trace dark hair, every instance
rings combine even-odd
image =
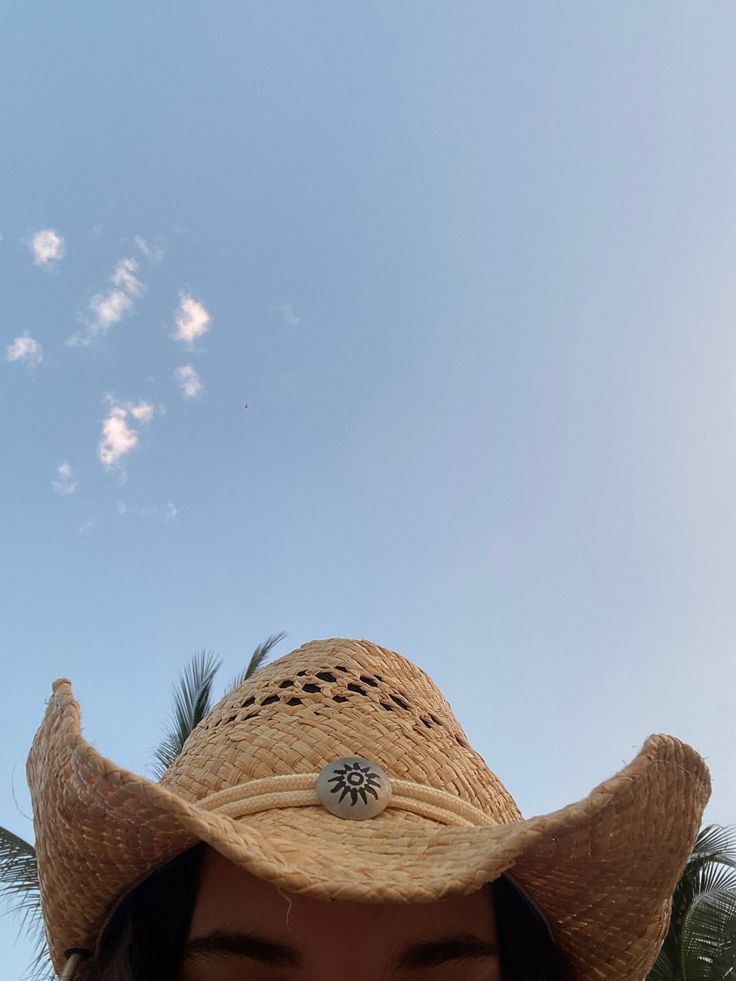
[[[171,981],[176,971],[179,953],[185,942],[194,905],[205,846],[200,844],[182,854],[147,878],[125,898],[113,915],[102,936],[98,954],[91,967],[88,981]],[[509,879],[502,875],[488,885],[494,899],[496,927],[503,981],[573,981],[574,976],[562,952],[554,943],[542,918]]]

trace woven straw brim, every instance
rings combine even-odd
[[[127,771],[98,754],[81,736],[78,707],[67,681],[58,682],[28,761],[44,912],[54,966],[62,968],[66,948],[94,948],[101,931],[121,897],[165,861],[203,840],[236,864],[284,890],[320,899],[369,902],[429,902],[474,891],[507,872],[544,914],[557,944],[565,951],[580,981],[643,981],[667,933],[670,898],[690,854],[710,792],[710,776],[698,752],[672,736],[650,735],[634,760],[614,776],[598,785],[585,799],[549,814],[489,827],[442,827],[433,821],[390,807],[371,821],[347,822],[313,806],[266,811],[238,820],[207,811],[172,790]],[[85,978],[84,964],[76,977]]]

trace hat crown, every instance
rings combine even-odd
[[[469,743],[447,700],[425,672],[397,653],[364,640],[335,638],[313,641],[267,665],[225,696],[193,731],[182,752],[160,782],[193,802],[228,788],[271,776],[319,772],[339,757],[357,756],[379,763],[391,777],[414,782],[451,793],[487,813],[501,823],[520,820],[521,814],[507,790]]]
[[[586,798],[551,813],[514,822],[514,803],[468,742],[444,698],[423,671],[393,652],[362,641],[337,639],[312,643],[273,663],[225,698],[200,725],[160,785],[120,767],[99,754],[82,736],[79,708],[67,679],[58,680],[28,757],[27,770],[33,805],[40,890],[51,956],[59,973],[70,949],[94,951],[104,926],[125,895],[153,871],[202,840],[244,869],[284,890],[321,899],[366,902],[427,902],[473,892],[505,873],[538,909],[580,981],[641,981],[655,960],[667,930],[673,892],[693,846],[712,787],[706,762],[692,747],[666,734],[651,734],[632,763],[595,787]],[[239,806],[261,785],[310,787],[325,761],[344,765],[339,756],[353,756],[365,778],[382,765],[390,777],[390,805],[374,819],[346,822],[297,793],[284,806],[280,791],[273,806],[261,807],[241,817],[202,799],[223,790]],[[413,814],[405,805],[449,794],[462,800],[457,812],[478,804],[493,820],[437,828],[437,807]],[[299,704],[269,699],[287,691]],[[79,965],[79,981],[87,979],[89,961]],[[339,684],[319,674],[340,675]],[[351,684],[366,686],[364,695]]]

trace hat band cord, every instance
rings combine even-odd
[[[212,794],[197,802],[198,807],[235,819],[272,809],[303,806],[322,806],[315,787],[319,774],[287,774],[253,780]],[[388,806],[410,811],[415,814],[447,825],[462,826],[496,826],[499,822],[485,812],[447,792],[410,781],[391,779],[391,798]]]
[[[80,962],[88,957],[90,953],[87,949],[78,948],[70,950],[65,953],[66,959],[62,972],[59,976],[59,981],[73,981],[76,969]]]

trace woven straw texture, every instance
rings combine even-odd
[[[475,891],[505,872],[541,911],[580,981],[644,981],[668,928],[671,895],[690,855],[711,790],[709,770],[697,751],[670,735],[651,734],[634,760],[583,799],[550,814],[523,819],[511,795],[468,742],[446,699],[422,670],[398,654],[367,641],[335,638],[311,642],[265,667],[219,703],[199,725],[159,785],[127,771],[99,755],[81,736],[79,709],[67,680],[58,680],[28,759],[42,900],[52,958],[60,971],[67,948],[95,949],[98,937],[121,898],[164,862],[202,839],[238,865],[286,890],[322,899],[370,902],[428,902]],[[214,805],[232,788],[283,785],[291,774],[300,787],[335,758],[356,755],[379,763],[395,781],[417,786],[416,795],[436,802],[429,808],[404,802],[367,821],[346,821],[327,812],[313,797],[262,796],[256,812],[233,818]],[[83,964],[74,978],[86,977]]]

